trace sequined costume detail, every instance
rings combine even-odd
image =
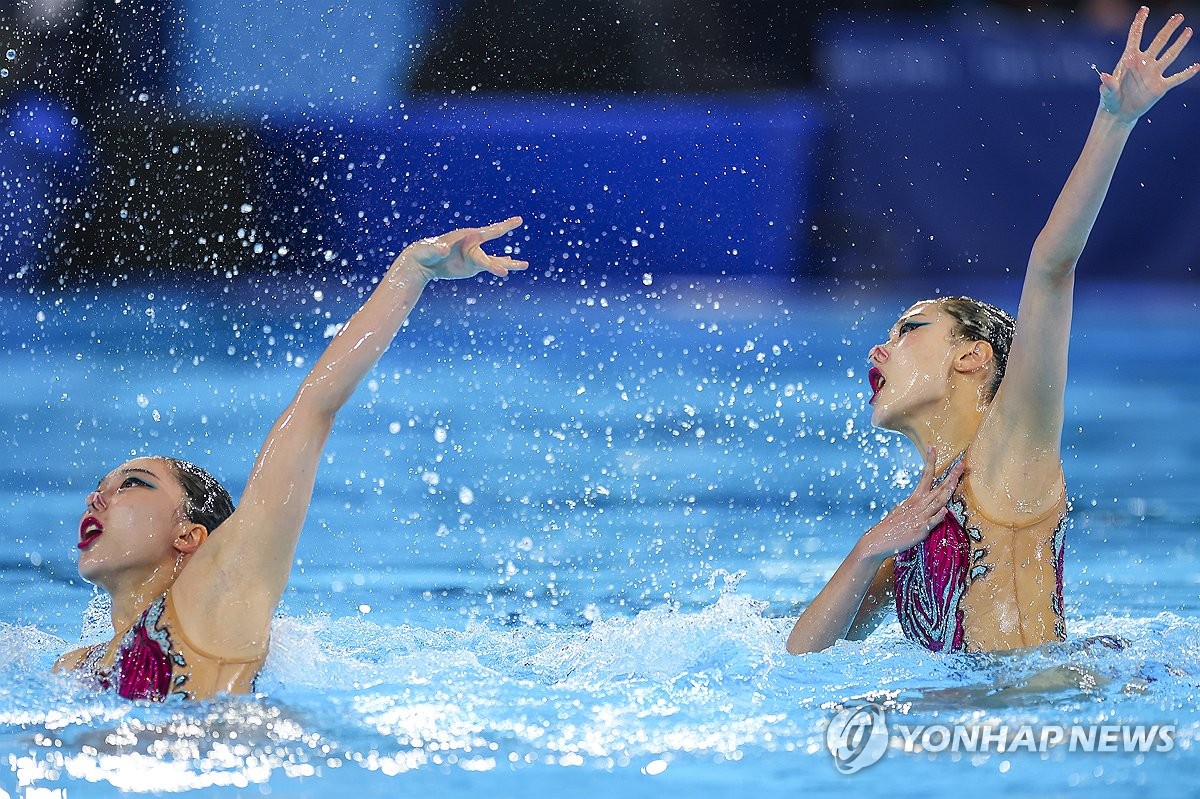
[[[169,699],[208,698],[219,692],[249,693],[254,691],[254,682],[265,660],[266,652],[250,659],[240,660],[216,657],[193,645],[183,633],[168,591],[154,601],[137,619],[128,630],[109,641],[85,648],[76,658],[73,666],[69,665],[73,655],[65,656],[62,663],[100,690],[113,691],[125,698],[158,701]]]
[[[989,544],[1002,535],[1016,536],[1027,531],[1039,536],[1038,528],[1053,519],[1053,527],[1040,539],[1054,572],[1054,583],[1048,599],[1048,610],[1054,615],[1053,634],[1058,641],[1065,638],[1063,615],[1063,559],[1066,512],[1065,492],[1050,512],[1028,523],[1013,525],[995,521],[977,512],[965,475],[947,506],[949,512],[924,541],[897,554],[894,563],[894,588],[897,614],[905,636],[935,652],[951,652],[975,648],[966,633],[964,597],[976,581],[986,581],[997,565],[989,561]],[[956,463],[964,457],[964,452],[944,470],[936,482],[943,481]]]

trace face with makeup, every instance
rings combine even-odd
[[[95,491],[87,496],[85,511],[80,522],[78,546],[80,550],[79,572],[81,577],[111,592],[126,584],[144,582],[158,570],[176,568],[182,554],[195,549],[188,541],[188,531],[196,526],[184,518],[184,490],[167,462],[159,458],[136,458],[122,465],[103,478]]]
[[[871,389],[872,423],[878,427],[903,433],[910,429],[917,419],[926,418],[948,408],[958,346],[964,341],[956,333],[956,319],[941,309],[936,301],[917,303],[903,313],[891,330],[887,341],[871,348],[868,357],[872,364],[869,374]]]

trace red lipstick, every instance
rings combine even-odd
[[[90,515],[84,517],[80,525],[80,539],[77,547],[82,550],[87,549],[103,532],[103,527],[100,521],[95,517]]]
[[[869,369],[868,380],[872,389],[872,394],[868,404],[873,404],[875,400],[886,381],[879,369],[873,366]]]

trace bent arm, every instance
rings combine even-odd
[[[794,625],[788,637],[786,647],[790,654],[799,654],[822,651],[847,636],[864,606],[864,601],[880,573],[887,570],[885,560],[867,553],[860,544],[855,547],[838,568],[825,586],[805,609]],[[858,632],[863,633],[861,621]]]
[[[845,636],[846,640],[863,640],[878,628],[894,600],[894,557],[886,559],[880,567]]]
[[[923,541],[947,514],[947,504],[962,475],[963,461],[957,461],[942,481],[933,482],[938,453],[931,447],[926,453],[926,463],[913,494],[897,506],[862,536],[828,582],[796,621],[787,641],[787,651],[794,654],[822,651],[848,635],[865,636],[877,625],[890,592],[895,554]]]

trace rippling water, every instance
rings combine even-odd
[[[1196,463],[1200,437],[1189,420],[1195,386],[1186,369],[1198,320],[1195,289],[1134,293],[1121,286],[1083,292],[1075,325],[1065,467],[1075,509],[1067,562],[1068,643],[1019,656],[932,655],[906,643],[893,623],[866,640],[795,659],[782,652],[786,631],[862,530],[902,496],[915,464],[907,443],[869,429],[863,355],[912,298],[862,290],[677,280],[633,288],[435,285],[375,374],[339,418],[257,697],[152,707],[93,694],[47,668],[67,645],[104,635],[104,612],[84,586],[74,575],[74,537],[83,496],[99,475],[131,454],[168,452],[206,464],[236,489],[245,478],[259,442],[353,299],[241,286],[233,293],[133,289],[13,295],[5,304],[5,457],[0,495],[10,527],[0,550],[1,763],[0,790],[62,789],[68,797],[207,789],[232,795],[381,796],[423,789],[440,796],[490,792],[660,796],[745,786],[773,794],[850,789],[922,796],[969,786],[988,795],[1057,795],[1073,790],[1186,796],[1198,776],[1192,751],[1200,729]],[[894,725],[1174,725],[1170,752],[908,752]],[[858,698],[879,702],[894,726],[884,761],[851,775],[838,774],[824,740],[834,710]],[[1088,640],[1102,634],[1126,640],[1119,651]]]

